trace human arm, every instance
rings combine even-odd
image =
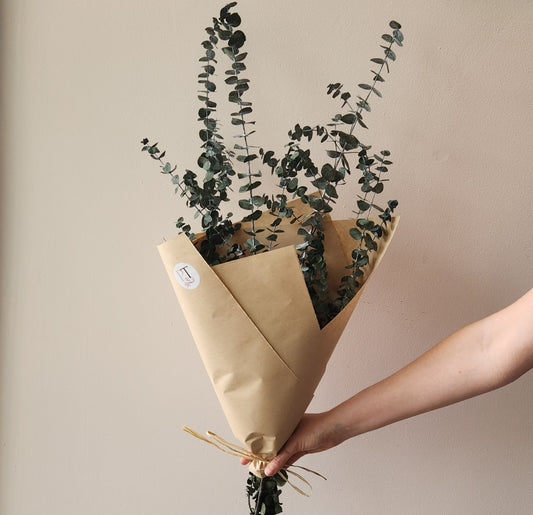
[[[407,418],[458,402],[509,384],[533,367],[533,288],[522,297],[506,308],[490,316],[463,328],[443,340],[427,352],[394,374],[359,393],[327,412],[318,414],[306,414],[291,437],[265,470],[268,475],[276,474],[283,466],[291,464],[304,454],[323,451],[339,444],[347,439]]]

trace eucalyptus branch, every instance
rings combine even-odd
[[[357,108],[355,111],[349,102],[351,95],[348,91],[341,94],[342,85],[338,83],[328,85],[328,93],[334,98],[340,95],[343,101],[343,106],[348,105],[349,109],[349,113],[342,115],[338,114],[333,119],[335,130],[332,132],[333,136],[338,136],[339,140],[339,145],[335,144],[335,151],[327,153],[335,159],[333,166],[336,170],[342,160],[343,164],[349,163],[345,157],[349,146],[355,149],[359,147],[364,147],[353,135],[355,128],[358,124],[365,128],[367,128],[362,119],[362,109],[370,111],[370,106],[368,101],[372,93],[376,94],[379,98],[383,95],[376,88],[377,82],[384,82],[382,75],[384,66],[389,73],[389,61],[395,61],[396,55],[392,49],[393,43],[402,46],[403,36],[400,30],[401,25],[395,21],[391,21],[389,25],[393,30],[393,34],[383,34],[382,37],[388,44],[388,46],[380,45],[384,50],[385,58],[374,58],[370,61],[380,65],[378,72],[372,71],[374,77],[371,85],[363,83],[358,86],[368,92],[365,98],[357,97],[361,100],[357,103]],[[344,133],[335,129],[339,120],[350,125],[348,136]],[[346,168],[349,174],[349,167]]]
[[[249,88],[248,79],[239,78],[240,73],[246,69],[244,62],[247,52],[241,53],[241,49],[247,39],[241,30],[234,30],[240,25],[241,20],[238,14],[228,12],[234,4],[233,2],[221,10],[219,19],[215,21],[215,29],[218,33],[220,39],[227,40],[227,46],[221,49],[229,58],[232,63],[231,69],[226,72],[227,77],[225,82],[234,86],[228,97],[230,102],[237,104],[239,110],[232,114],[232,125],[241,126],[242,132],[238,137],[243,139],[244,146],[235,144],[235,148],[245,152],[237,156],[237,160],[243,162],[247,168],[247,174],[238,174],[238,178],[247,178],[247,184],[240,187],[239,192],[248,192],[248,199],[239,201],[240,207],[251,212],[242,221],[251,223],[251,231],[246,231],[251,237],[244,244],[252,254],[266,248],[264,244],[258,241],[257,234],[265,229],[256,229],[255,222],[262,216],[262,211],[258,208],[265,204],[267,199],[266,195],[254,195],[254,190],[260,186],[261,182],[252,178],[261,176],[260,172],[252,173],[251,164],[258,156],[250,151],[250,146],[247,138],[256,131],[247,132],[246,126],[255,122],[245,120],[245,116],[252,112],[251,103],[243,101],[242,96]]]
[[[358,247],[352,251],[352,263],[346,267],[354,269],[351,274],[342,278],[342,283],[338,290],[339,297],[333,301],[333,316],[342,309],[355,295],[360,287],[359,279],[364,273],[361,269],[369,263],[369,253],[379,250],[376,241],[386,233],[386,225],[391,219],[391,215],[398,203],[394,200],[388,201],[387,208],[383,209],[375,204],[375,196],[383,191],[382,173],[389,171],[386,165],[393,163],[385,158],[391,154],[387,151],[381,151],[381,157],[374,154],[374,158],[381,164],[376,168],[378,172],[377,176],[371,169],[375,162],[371,159],[362,158],[359,166],[363,171],[362,180],[363,184],[362,189],[365,194],[357,203],[358,207],[355,226],[350,230],[350,234],[354,239],[359,241]],[[373,207],[382,213],[378,216],[382,222],[378,225],[370,219],[370,213]],[[367,202],[367,195],[372,191],[372,198]],[[358,217],[366,211],[366,218]],[[366,248],[363,249],[363,242]]]
[[[203,215],[205,213],[205,209],[195,203],[191,202],[191,197],[188,190],[184,187],[177,174],[174,173],[177,168],[177,166],[172,167],[170,163],[162,161],[166,154],[166,151],[161,152],[158,147],[158,143],[150,144],[148,138],[144,138],[141,142],[143,146],[141,151],[147,151],[151,158],[160,162],[161,173],[171,175],[172,183],[176,185],[176,192],[181,190],[181,196],[187,198],[187,203],[190,207],[194,207],[198,215]],[[183,222],[183,216],[178,219],[177,225],[190,239],[194,238],[194,234],[190,232],[191,227]]]

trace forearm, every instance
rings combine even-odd
[[[457,331],[410,364],[386,379],[362,391],[328,412],[317,414],[306,414],[289,440],[264,471],[269,475],[274,475],[283,467],[291,464],[304,454],[326,450],[349,438],[415,415],[445,406],[503,386],[533,367],[533,289],[512,305],[497,313]]]
[[[362,391],[329,412],[330,421],[337,428],[340,441],[412,416],[452,404],[494,389],[510,382],[533,366],[533,289],[514,304],[503,310],[458,331],[439,343],[429,351],[390,377]]]

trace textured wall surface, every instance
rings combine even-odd
[[[142,137],[158,140],[181,169],[194,167],[199,151],[196,90],[203,29],[223,4],[214,1],[62,0],[4,0],[2,26],[2,245],[0,513],[4,515],[111,515],[246,513],[244,467],[180,431],[182,423],[231,437],[154,246],[177,233],[172,224],[184,206],[158,168],[139,151]],[[390,19],[401,21],[407,39],[366,121],[370,128],[364,139],[377,149],[390,148],[394,165],[387,195],[400,201],[401,224],[386,258],[369,285],[335,353],[310,409],[325,410],[401,367],[456,329],[507,305],[533,286],[532,201],[533,64],[528,51],[533,27],[533,5],[530,1],[342,0],[331,2],[242,0],[238,8],[247,37],[248,71],[257,130],[253,143],[281,152],[293,123],[326,124],[339,106],[325,94],[327,83],[340,81],[353,92],[370,77],[370,63]],[[317,479],[311,501],[287,489],[282,496],[286,514],[530,514],[533,503],[533,377],[533,373],[498,391],[364,435],[328,452],[301,461],[330,478],[326,484]],[[344,188],[334,216],[349,217],[357,188],[353,183]]]

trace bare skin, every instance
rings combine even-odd
[[[327,412],[315,414],[305,414],[294,432],[275,458],[267,466],[264,472],[268,475],[273,475],[306,454],[327,450],[353,437],[410,417],[446,406],[490,391],[511,383],[533,367],[533,288],[522,297],[506,308],[459,330],[440,342],[427,352],[394,374],[360,392]]]

